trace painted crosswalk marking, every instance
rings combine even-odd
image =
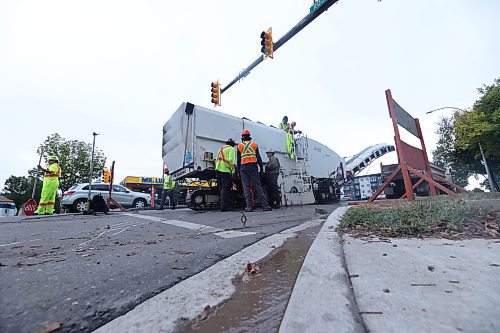
[[[225,238],[231,238],[252,235],[257,234],[254,232],[250,232],[231,230],[226,230],[205,225],[196,223],[178,220],[171,220],[163,218],[152,216],[142,215],[130,213],[124,213],[123,215],[157,222],[169,225],[175,226],[192,230],[196,231],[201,234],[213,234],[220,237]]]

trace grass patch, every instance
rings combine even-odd
[[[342,217],[340,223],[340,229],[355,234],[376,234],[390,237],[421,236],[441,236],[447,238],[458,238],[462,236],[481,235],[488,233],[491,226],[485,227],[489,220],[494,223],[494,234],[486,235],[495,237],[498,225],[498,217],[489,215],[476,207],[466,204],[465,200],[475,199],[471,195],[453,197],[445,196],[430,198],[420,198],[414,201],[400,201],[377,204],[355,206],[350,208]]]

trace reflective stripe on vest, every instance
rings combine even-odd
[[[233,149],[233,147],[229,145],[225,145],[219,149],[216,159],[219,163],[224,163],[230,170],[234,169],[234,163],[233,163],[226,158],[224,151],[226,148]]]
[[[257,158],[256,153],[257,145],[255,142],[251,141],[246,141],[248,142],[241,143],[238,145],[238,149],[240,153],[241,160],[241,164],[255,163],[257,162]]]
[[[54,174],[44,173],[44,177],[47,178],[60,178],[61,174],[61,168],[56,164],[54,164],[57,169],[56,173]]]
[[[164,183],[163,188],[166,189],[170,189],[174,188],[175,184],[175,182],[171,180],[171,176],[169,175],[165,175],[164,178]]]

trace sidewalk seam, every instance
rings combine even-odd
[[[354,292],[354,288],[352,284],[351,277],[348,266],[345,256],[344,247],[344,241],[343,233],[337,229],[336,231],[339,235],[341,247],[340,245],[341,259],[342,265],[347,275],[347,279],[349,284],[350,294],[350,301],[352,305],[351,312],[354,318],[363,328],[365,333],[370,332],[364,320],[364,319],[360,313],[360,309],[357,302],[356,296]]]

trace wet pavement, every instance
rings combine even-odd
[[[315,206],[304,206],[266,212],[255,212],[247,214],[248,222],[244,231],[238,231],[241,226],[241,212],[195,212],[188,210],[142,212],[130,215],[116,214],[92,216],[72,215],[29,220],[18,223],[0,223],[0,273],[2,281],[0,285],[0,332],[31,332],[49,323],[61,323],[60,332],[89,332],[132,309],[139,304],[159,293],[204,270],[261,239],[316,217]],[[224,233],[219,230],[228,230],[236,232]],[[331,205],[330,212],[336,207]]]
[[[179,332],[187,333],[204,332],[277,332],[296,279],[308,250],[320,227],[316,227],[299,232],[297,238],[293,238],[285,242],[283,246],[268,258],[258,264],[259,270],[255,275],[247,272],[233,280],[236,290],[231,299],[218,306],[207,313],[207,318],[201,318],[187,325],[184,330],[179,328]]]

